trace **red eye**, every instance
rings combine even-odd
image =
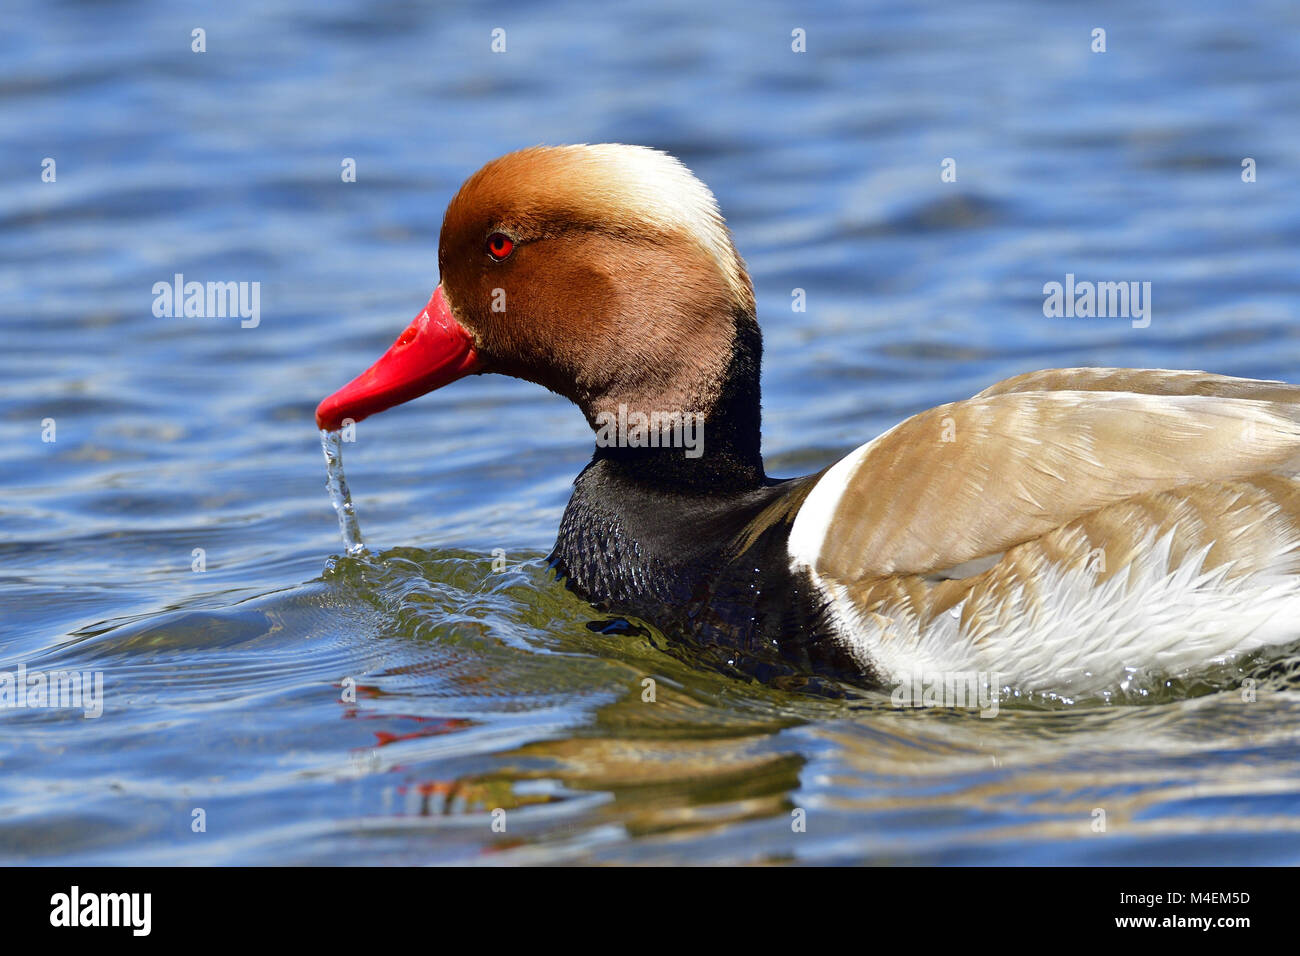
[[[503,260],[511,254],[514,246],[513,240],[504,234],[499,232],[489,235],[487,242],[487,251],[492,258],[498,261]]]

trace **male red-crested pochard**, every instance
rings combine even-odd
[[[441,280],[427,306],[372,368],[319,405],[316,421],[326,430],[380,411],[472,373],[499,372],[532,381],[571,399],[606,440],[611,421],[638,422],[636,415],[701,415],[703,447],[646,447],[645,431],[598,443],[564,513],[551,562],[570,587],[601,608],[647,619],[668,633],[718,648],[750,673],[821,672],[884,687],[919,673],[983,672],[1024,690],[1078,693],[1115,687],[1135,668],[1174,674],[1296,638],[1300,626],[1300,387],[1186,371],[1079,368],[1029,373],[908,419],[819,474],[784,481],[766,477],[760,451],[760,337],[750,279],[709,190],[674,158],[649,148],[609,144],[530,148],[491,161],[465,183],[446,210],[438,251]]]

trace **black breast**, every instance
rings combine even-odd
[[[863,673],[831,635],[824,601],[808,577],[790,570],[786,544],[795,515],[818,475],[765,483],[753,489],[715,491],[685,489],[640,476],[620,463],[598,458],[580,475],[564,515],[550,562],[567,586],[604,611],[635,616],[657,627],[695,660],[769,680],[800,683],[815,673],[874,687],[871,675]]]

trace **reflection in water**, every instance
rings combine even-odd
[[[1250,661],[1189,685],[1163,681],[1160,700],[1118,704],[1113,697],[1069,705],[1056,701],[1032,706],[1009,698],[995,720],[942,709],[896,710],[885,693],[853,693],[846,701],[795,695],[685,665],[657,648],[655,638],[600,647],[607,636],[578,626],[589,613],[552,583],[538,561],[516,582],[490,574],[488,558],[463,560],[405,550],[370,563],[338,562],[333,572],[383,597],[388,612],[441,645],[444,623],[460,615],[460,641],[475,611],[525,585],[514,613],[528,613],[527,591],[548,593],[551,633],[559,611],[570,617],[566,638],[533,643],[527,659],[509,654],[510,642],[481,644],[473,678],[451,668],[446,679],[462,694],[491,696],[501,681],[538,705],[552,707],[576,691],[567,670],[550,667],[556,655],[594,655],[582,697],[614,696],[556,736],[500,750],[492,768],[455,777],[422,775],[419,760],[386,766],[403,779],[404,813],[476,819],[496,853],[531,861],[539,850],[574,859],[690,859],[779,860],[1014,859],[1028,846],[1070,845],[1085,858],[1117,849],[1101,841],[1119,831],[1124,846],[1137,838],[1169,840],[1195,833],[1225,833],[1266,846],[1269,835],[1300,830],[1291,814],[1299,787],[1289,753],[1300,708],[1296,655]],[[552,823],[535,809],[578,800],[584,793],[602,798],[585,810],[578,830],[600,835],[593,844],[574,848],[575,823],[563,812]],[[483,729],[478,719],[398,735],[394,741]],[[490,833],[495,810],[529,821],[528,833]],[[1253,755],[1248,772],[1223,772],[1246,740]],[[448,561],[476,586],[456,596],[433,582],[459,578]],[[388,673],[432,673],[428,662]],[[367,693],[366,701],[387,712],[385,698]],[[648,699],[645,676],[654,677],[653,700]]]

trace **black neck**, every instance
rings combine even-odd
[[[761,453],[761,401],[760,378],[762,350],[761,333],[751,313],[737,312],[732,350],[715,403],[707,410],[699,427],[700,455],[693,457],[682,447],[628,447],[620,445],[597,445],[592,462],[606,462],[605,467],[636,482],[687,491],[696,490],[730,494],[761,487],[767,483]]]

